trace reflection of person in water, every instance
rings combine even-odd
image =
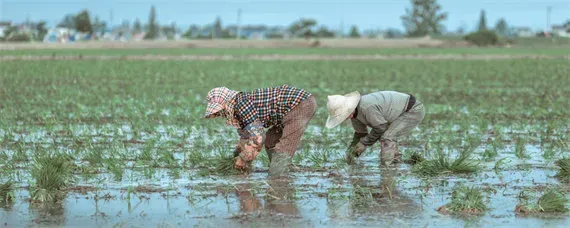
[[[265,204],[265,208],[262,208],[261,202],[252,192],[251,184],[241,184],[236,187],[236,195],[238,196],[240,204],[240,209],[242,212],[249,213],[263,209],[265,209],[271,212],[287,215],[295,216],[299,214],[299,212],[295,202],[295,189],[291,184],[292,180],[288,177],[277,178],[271,179],[267,182],[269,184],[269,188],[266,193],[264,198]]]
[[[381,173],[382,176],[379,185],[371,183],[370,179],[361,178],[364,176],[354,173],[352,175],[361,177],[350,179],[353,187],[349,201],[350,208],[353,216],[372,215],[385,216],[389,215],[390,217],[395,216],[413,217],[419,214],[420,207],[412,200],[404,194],[401,194],[396,187],[396,178],[397,167],[392,168],[382,168]]]

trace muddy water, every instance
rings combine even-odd
[[[221,227],[261,226],[314,227],[379,226],[410,227],[424,226],[435,227],[481,226],[486,227],[570,227],[570,217],[565,215],[542,218],[517,216],[513,211],[519,202],[519,193],[524,190],[535,190],[537,197],[545,188],[560,184],[555,178],[556,168],[550,160],[545,160],[538,145],[528,143],[525,147],[528,159],[517,159],[514,143],[507,143],[498,156],[482,164],[483,170],[477,174],[445,176],[426,179],[416,177],[410,173],[410,164],[400,164],[390,169],[378,167],[378,146],[374,147],[353,166],[342,165],[343,143],[333,143],[328,139],[347,134],[343,131],[326,131],[312,127],[307,130],[309,135],[308,142],[329,145],[333,151],[312,144],[300,151],[305,157],[288,179],[272,180],[267,178],[267,168],[258,160],[255,171],[246,177],[200,176],[198,170],[185,168],[174,169],[156,168],[132,168],[133,162],[127,160],[122,180],[116,181],[110,173],[105,172],[90,176],[78,175],[78,180],[62,202],[49,204],[29,204],[29,170],[17,169],[9,175],[17,181],[15,191],[16,201],[12,204],[0,204],[0,222],[6,227],[48,227],[52,226],[83,227]],[[154,140],[157,146],[167,144],[175,138],[183,138],[184,145],[173,152],[177,162],[185,158],[184,149],[191,149],[202,143],[210,144],[231,145],[232,140],[218,135],[209,136],[206,129],[187,129],[170,126],[159,126],[153,135],[139,134],[137,140]],[[450,201],[452,189],[459,184],[482,187],[489,210],[481,216],[461,217],[441,214],[435,210]],[[90,143],[113,143],[111,139],[130,140],[134,138],[129,126],[122,126],[120,132],[111,126],[94,129],[88,126],[76,126],[70,129],[74,137],[89,137]],[[20,134],[13,134],[9,140],[48,143],[53,142],[47,132],[64,129],[56,127],[50,130],[39,128]],[[330,160],[318,166],[308,156],[312,154],[330,152]],[[120,153],[140,154],[142,146],[137,144]],[[415,151],[422,150],[417,144],[401,147],[402,151]],[[484,144],[475,150],[478,159],[486,148]],[[13,148],[4,147],[4,151],[11,158],[14,153]],[[414,133],[408,141],[421,141],[420,135]],[[70,140],[62,136],[55,141],[64,144]],[[503,164],[495,170],[496,163],[503,158]],[[80,152],[77,156],[82,157],[88,150]],[[7,131],[1,130],[0,136],[4,137]],[[505,138],[509,138],[508,132],[504,131]],[[72,149],[60,146],[63,151]],[[1,182],[5,181],[9,177],[3,176]]]

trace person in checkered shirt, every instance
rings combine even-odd
[[[283,85],[278,87],[260,88],[247,92],[242,92],[229,89],[225,87],[216,87],[209,91],[206,97],[208,104],[204,118],[226,117],[226,124],[236,128],[240,137],[234,153],[236,158],[234,166],[237,170],[247,168],[259,153],[264,145],[270,161],[269,176],[280,176],[288,174],[290,164],[302,136],[309,122],[315,114],[317,106],[315,98],[312,94],[302,89],[287,85]],[[265,134],[264,128],[269,128]]]

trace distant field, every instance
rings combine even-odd
[[[164,49],[160,48],[146,49],[48,49],[26,50],[4,50],[0,51],[0,56],[22,56],[26,55],[39,56],[50,56],[54,54],[57,56],[64,56],[77,55],[92,56],[96,55],[115,56],[152,55],[256,55],[268,55],[272,54],[289,55],[433,55],[446,54],[469,55],[485,55],[489,54],[494,55],[541,55],[558,56],[570,54],[570,47],[562,48],[520,48],[515,48],[168,48]]]

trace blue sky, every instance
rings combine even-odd
[[[249,24],[287,25],[301,17],[313,17],[320,23],[338,30],[342,21],[346,31],[353,23],[361,29],[390,28],[404,29],[400,17],[410,5],[408,0],[274,0],[93,0],[0,0],[0,19],[18,22],[24,21],[28,17],[32,20],[46,20],[51,25],[58,23],[66,13],[74,13],[86,8],[104,20],[108,21],[110,17],[110,11],[113,10],[113,24],[119,24],[124,20],[133,20],[138,17],[143,23],[147,23],[150,6],[156,5],[158,22],[165,25],[173,22],[182,27],[192,24],[203,24],[210,23],[219,15],[224,25],[235,24],[237,17],[237,9],[242,8],[242,24]],[[476,1],[458,0],[438,0],[444,10],[450,14],[445,23],[446,29],[454,31],[463,23],[470,30],[474,29],[478,20],[481,8],[486,10],[488,25],[493,25],[500,17],[504,17],[511,26],[528,26],[536,30],[545,29],[547,7],[551,5],[551,24],[560,24],[570,19],[570,0],[480,0]]]

